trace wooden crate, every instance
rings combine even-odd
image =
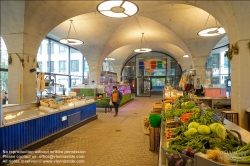
[[[151,127],[149,128],[150,130],[150,134],[149,139],[150,149],[148,150],[153,151],[157,151],[159,150],[160,140],[160,128],[156,128]]]
[[[153,112],[157,112],[161,113],[163,105],[161,104],[163,103],[155,103],[153,108]]]

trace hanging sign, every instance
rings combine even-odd
[[[148,73],[153,73],[155,71],[151,69],[150,70],[149,68]]]

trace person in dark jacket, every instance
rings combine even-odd
[[[121,92],[117,89],[117,86],[113,86],[113,91],[111,95],[111,99],[115,109],[115,113],[114,116],[115,118],[118,114],[118,109],[121,99],[122,101],[122,96],[123,96]]]

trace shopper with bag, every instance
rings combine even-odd
[[[117,86],[113,86],[113,91],[111,95],[111,99],[114,107],[115,108],[115,112],[114,116],[115,118],[118,114],[118,108],[120,103],[122,99],[122,94],[117,88]]]

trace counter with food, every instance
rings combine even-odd
[[[64,132],[68,129],[77,124],[77,126],[82,125],[93,120],[97,119],[96,110],[96,105],[95,101],[93,97],[86,98],[80,97],[75,97],[61,96],[54,99],[41,99],[39,103],[33,103],[18,105],[13,105],[7,106],[3,108],[3,123],[0,127],[0,134],[2,139],[0,139],[0,160],[3,155],[3,150],[8,152],[12,151],[21,150],[25,147],[27,150],[27,147],[31,146],[35,143],[37,143],[41,140],[45,139],[52,135],[54,137],[56,133]]]

